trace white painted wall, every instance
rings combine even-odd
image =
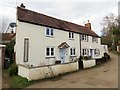
[[[83,68],[89,68],[95,66],[96,64],[95,60],[83,60]]]
[[[108,45],[101,45],[101,48],[102,56],[104,56],[104,53],[108,53]]]
[[[88,42],[84,41],[81,41],[81,51],[82,53],[82,49],[86,48],[87,49],[99,49],[100,51],[100,55],[99,56],[95,56],[93,53],[93,58],[97,59],[98,58],[102,58],[101,45],[101,40],[102,39],[98,38],[98,43],[94,42],[92,42],[92,36],[88,36],[89,40],[88,38]],[[90,52],[89,51],[89,53],[90,53]]]
[[[16,63],[19,64],[30,64],[34,66],[41,66],[51,64],[53,64],[55,60],[60,60],[59,54],[59,50],[58,47],[61,43],[65,42],[71,47],[75,47],[76,49],[76,57],[72,58],[75,60],[77,57],[78,59],[80,55],[79,51],[80,49],[79,38],[79,34],[75,34],[75,39],[73,40],[69,40],[69,32],[64,31],[56,29],[54,29],[54,36],[53,38],[47,37],[46,38],[45,31],[45,27],[43,26],[36,25],[28,23],[26,23],[18,21],[17,23],[16,34],[16,47],[15,45],[16,53]],[[29,38],[29,61],[27,63],[23,62],[24,45],[24,38],[27,37]],[[55,48],[55,58],[46,59],[45,52],[45,50],[47,46],[54,46]],[[70,62],[70,56],[69,47],[66,51],[66,62]]]
[[[25,67],[22,65],[18,65],[18,75],[19,75],[28,79],[29,81],[34,80],[46,78],[56,76],[60,74],[67,73],[65,72],[77,71],[79,69],[78,66],[78,62],[72,62],[74,63],[61,64],[50,66],[46,66],[33,68],[29,68]]]

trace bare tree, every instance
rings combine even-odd
[[[103,27],[102,32],[101,30],[102,34],[102,41],[105,45],[105,43],[108,44],[107,42],[109,41],[109,46],[112,46],[112,49],[115,50],[115,45],[118,41],[118,34],[119,36],[118,32],[119,34],[118,27],[118,17],[117,17],[113,14],[108,15],[110,16],[105,16],[103,19],[102,23],[101,24]]]
[[[108,34],[112,31],[112,28],[118,26],[118,20],[117,22],[118,19],[116,15],[115,17],[115,15],[111,13],[109,16],[105,16],[103,19],[103,20],[101,24],[103,27],[102,32],[101,30],[102,34],[103,36],[104,34],[104,36]]]

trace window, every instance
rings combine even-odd
[[[98,38],[94,37],[92,37],[92,42],[94,42],[98,43]]]
[[[54,57],[54,51],[55,53],[54,48],[55,47],[47,47],[46,50],[46,57]]]
[[[75,48],[70,48],[70,54],[71,56],[75,56],[76,52],[75,54]]]
[[[70,32],[69,33],[69,39],[74,39],[74,33]]]
[[[97,57],[98,56],[100,55],[100,50],[98,49],[94,49],[94,53]]]
[[[28,62],[28,58],[29,48],[29,40],[30,39],[26,38],[24,40],[24,62]]]
[[[48,28],[47,26],[46,31],[46,36],[48,36],[53,37],[54,33],[52,28]]]
[[[82,49],[82,54],[83,56],[86,55],[88,56],[89,54],[89,49]]]
[[[83,41],[87,41],[88,43],[88,35],[81,35],[81,40]]]

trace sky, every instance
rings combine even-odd
[[[119,0],[28,0],[1,0],[0,3],[0,27],[2,27],[0,31],[2,32],[2,30],[6,31],[9,24],[9,23],[14,22],[16,22],[16,7],[21,5],[19,4],[23,3],[26,7],[26,9],[29,9],[46,15],[50,16],[67,21],[75,23],[80,25],[84,25],[88,20],[90,21],[92,26],[92,30],[98,34],[99,35],[101,35],[102,25],[100,24],[105,16],[107,16],[112,13],[116,15],[117,17],[118,13],[118,4]]]

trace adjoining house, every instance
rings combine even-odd
[[[19,75],[26,77],[28,77],[29,80],[31,80],[30,76],[31,77],[34,79],[35,79],[35,75],[33,75],[33,73],[39,72],[40,70],[33,70],[33,69],[29,71],[30,68],[28,67],[36,67],[49,65],[54,65],[52,67],[46,67],[50,69],[45,69],[47,68],[42,69],[42,72],[45,73],[43,70],[47,71],[51,70],[50,71],[52,74],[58,72],[59,72],[60,68],[56,67],[55,65],[59,63],[62,63],[58,65],[69,65],[65,68],[61,68],[65,66],[60,66],[62,71],[61,72],[65,70],[68,72],[69,72],[69,70],[67,71],[66,68],[75,70],[78,70],[78,63],[80,56],[89,56],[94,59],[102,58],[103,56],[103,54],[101,50],[101,40],[99,36],[91,29],[91,23],[88,21],[89,22],[84,25],[86,26],[78,25],[73,23],[58,19],[39,13],[26,9],[25,10],[25,6],[21,5],[21,7],[17,7],[17,18],[16,37],[16,43],[15,47],[16,57],[16,63],[21,65],[25,67],[28,66],[27,70],[26,70],[22,67],[20,67],[19,71],[20,69]],[[76,63],[72,66],[73,65],[70,66],[71,62]],[[30,74],[25,74],[25,72],[28,73]],[[52,72],[51,69],[54,69]],[[54,70],[58,69],[57,70],[57,71]],[[32,72],[32,74],[31,74],[30,72]]]
[[[2,42],[0,42],[4,45],[6,45],[8,42],[9,44],[11,40],[15,39],[15,37],[16,33],[10,32],[12,33],[1,33],[2,37]]]

